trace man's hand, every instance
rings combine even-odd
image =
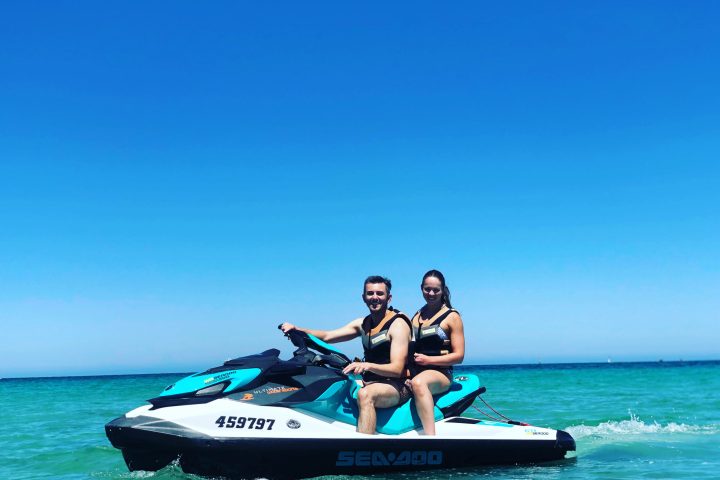
[[[370,364],[367,362],[352,362],[343,369],[343,373],[347,375],[353,373],[351,374],[356,374],[360,375],[366,372],[370,369]]]
[[[290,323],[286,322],[285,322],[280,325],[280,329],[281,329],[283,333],[287,333],[292,330],[296,329],[296,326]]]

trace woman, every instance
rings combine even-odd
[[[436,270],[431,270],[424,275],[421,285],[421,290],[426,303],[413,317],[412,322],[413,329],[414,357],[411,362],[411,372],[413,376],[411,383],[418,415],[420,417],[425,435],[435,435],[434,404],[433,396],[447,391],[452,383],[452,366],[461,363],[464,357],[465,344],[463,324],[461,317],[457,311],[453,309],[450,300],[450,293],[442,273]]]

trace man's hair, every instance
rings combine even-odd
[[[383,283],[386,285],[387,293],[389,294],[391,290],[392,284],[389,278],[377,275],[371,275],[366,278],[363,284],[363,295],[365,292],[365,286],[368,284],[374,284]]]

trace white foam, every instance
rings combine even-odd
[[[672,422],[664,425],[657,422],[647,423],[643,422],[638,416],[629,411],[630,416],[630,420],[604,422],[595,426],[581,425],[567,427],[565,430],[573,436],[576,440],[588,437],[594,437],[598,438],[639,435],[648,434],[669,434],[682,433],[715,434],[720,432],[720,425],[690,425]]]
[[[140,479],[147,478],[151,478],[155,476],[157,472],[151,471],[134,471],[130,473],[130,477],[134,479],[136,478]]]

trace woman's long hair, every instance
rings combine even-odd
[[[450,294],[450,292],[445,282],[445,278],[443,274],[439,271],[434,269],[427,272],[423,277],[421,284],[421,289],[426,278],[432,277],[436,278],[441,282],[442,288],[442,294],[441,299],[443,304],[447,305],[447,307],[452,309]]]

